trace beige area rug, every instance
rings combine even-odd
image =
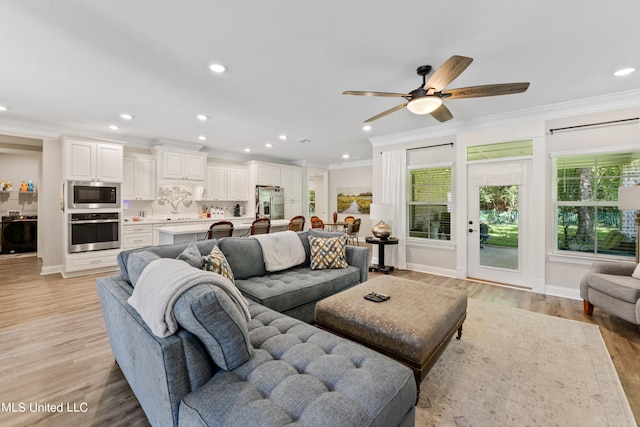
[[[481,301],[469,299],[468,313],[461,340],[452,339],[447,348],[421,385],[420,399],[416,408],[416,426],[422,426],[621,426],[636,426],[635,420],[597,325],[559,318]]]

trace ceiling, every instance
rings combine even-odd
[[[124,140],[135,146],[153,146],[159,139],[200,144],[219,157],[298,162],[320,166],[343,162],[342,154],[350,154],[349,161],[371,159],[371,137],[442,125],[430,116],[416,116],[405,109],[375,121],[371,132],[362,131],[363,120],[403,102],[393,98],[343,96],[345,90],[407,92],[421,85],[415,68],[427,64],[437,68],[453,54],[472,57],[475,61],[448,88],[495,83],[532,82],[526,93],[488,98],[444,100],[454,116],[454,122],[637,89],[640,85],[640,70],[624,78],[613,77],[613,72],[624,67],[640,67],[636,44],[640,38],[640,1],[616,0],[586,3],[581,0],[518,2],[504,0],[428,2],[423,0],[392,2],[380,0],[325,1],[104,0],[3,0],[0,4],[0,104],[10,108],[0,113],[0,123],[22,124],[74,134]],[[227,66],[227,72],[218,76],[207,68],[213,61]],[[136,117],[126,122],[118,114],[127,112]],[[197,114],[209,115],[208,121],[198,121]],[[280,133],[289,136],[286,141],[279,140]],[[110,131],[111,123],[120,127]]]

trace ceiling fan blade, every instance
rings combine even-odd
[[[429,114],[436,119],[441,122],[444,122],[449,120],[453,118],[453,116],[449,109],[443,104],[442,105],[432,112]]]
[[[412,95],[406,94],[396,93],[382,92],[360,91],[346,91],[342,93],[345,95],[372,96],[395,97],[409,97]]]
[[[448,89],[442,93],[442,97],[448,99],[470,98],[494,96],[520,93],[526,91],[529,86],[529,82],[521,82],[519,83],[493,84],[453,89]]]
[[[405,107],[409,103],[406,103],[399,105],[383,112],[368,119],[363,122],[366,123],[371,122],[390,114],[401,109]]]
[[[471,63],[474,59],[467,57],[454,55],[438,68],[425,84],[423,88],[427,91],[432,88],[435,92],[439,92],[462,73]]]

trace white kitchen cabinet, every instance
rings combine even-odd
[[[281,186],[281,170],[279,167],[270,165],[262,164],[256,164],[256,185],[275,186]]]
[[[70,277],[90,273],[113,271],[118,269],[117,256],[121,249],[115,249],[113,250],[108,250],[94,251],[70,254],[65,255],[65,259],[63,277]]]
[[[156,173],[155,160],[152,156],[136,155],[126,155],[123,160],[124,180],[122,186],[122,200],[154,200],[156,197],[156,187],[155,183]]]
[[[281,170],[281,186],[284,190],[284,212],[285,218],[291,218],[295,216],[303,214],[303,205],[302,201],[303,197],[303,173],[302,168],[294,167],[283,167]]]
[[[63,145],[63,149],[64,179],[71,181],[88,181],[123,182],[123,145],[115,143],[105,143],[64,137],[62,141]]]
[[[227,169],[227,200],[232,201],[249,201],[249,186],[248,169],[243,167],[231,167]]]
[[[133,222],[135,223],[123,224],[122,243],[122,249],[129,249],[147,246],[151,246],[153,243],[153,228],[152,224],[140,224]]]
[[[222,201],[227,200],[227,168],[220,165],[211,165],[207,167],[206,194],[203,200]]]
[[[216,201],[249,201],[249,177],[248,169],[243,166],[216,164],[207,166],[207,194],[204,199]]]
[[[152,149],[156,155],[157,182],[170,181],[188,181],[194,183],[204,183],[206,178],[207,160],[207,153],[183,150],[169,150],[161,147]]]

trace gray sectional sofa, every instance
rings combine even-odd
[[[195,242],[201,255],[207,255],[216,245],[223,252],[234,275],[236,286],[246,298],[251,318],[248,322],[228,294],[212,283],[201,283],[186,290],[176,301],[173,311],[179,325],[175,333],[163,338],[157,337],[128,301],[147,263],[159,258],[174,259],[187,250],[188,244],[167,245],[124,251],[118,257],[122,274],[96,279],[108,334],[115,358],[152,425],[157,426],[268,426],[287,425],[310,426],[412,426],[415,422],[416,385],[410,369],[374,351],[319,329],[313,326],[313,309],[317,301],[367,279],[369,254],[368,248],[346,246],[348,267],[343,269],[312,270],[309,266],[309,232],[301,232],[297,234],[305,249],[306,259],[302,264],[277,272],[267,272],[263,261],[260,245],[252,238],[228,238]],[[323,233],[311,231],[314,236],[329,236]]]

